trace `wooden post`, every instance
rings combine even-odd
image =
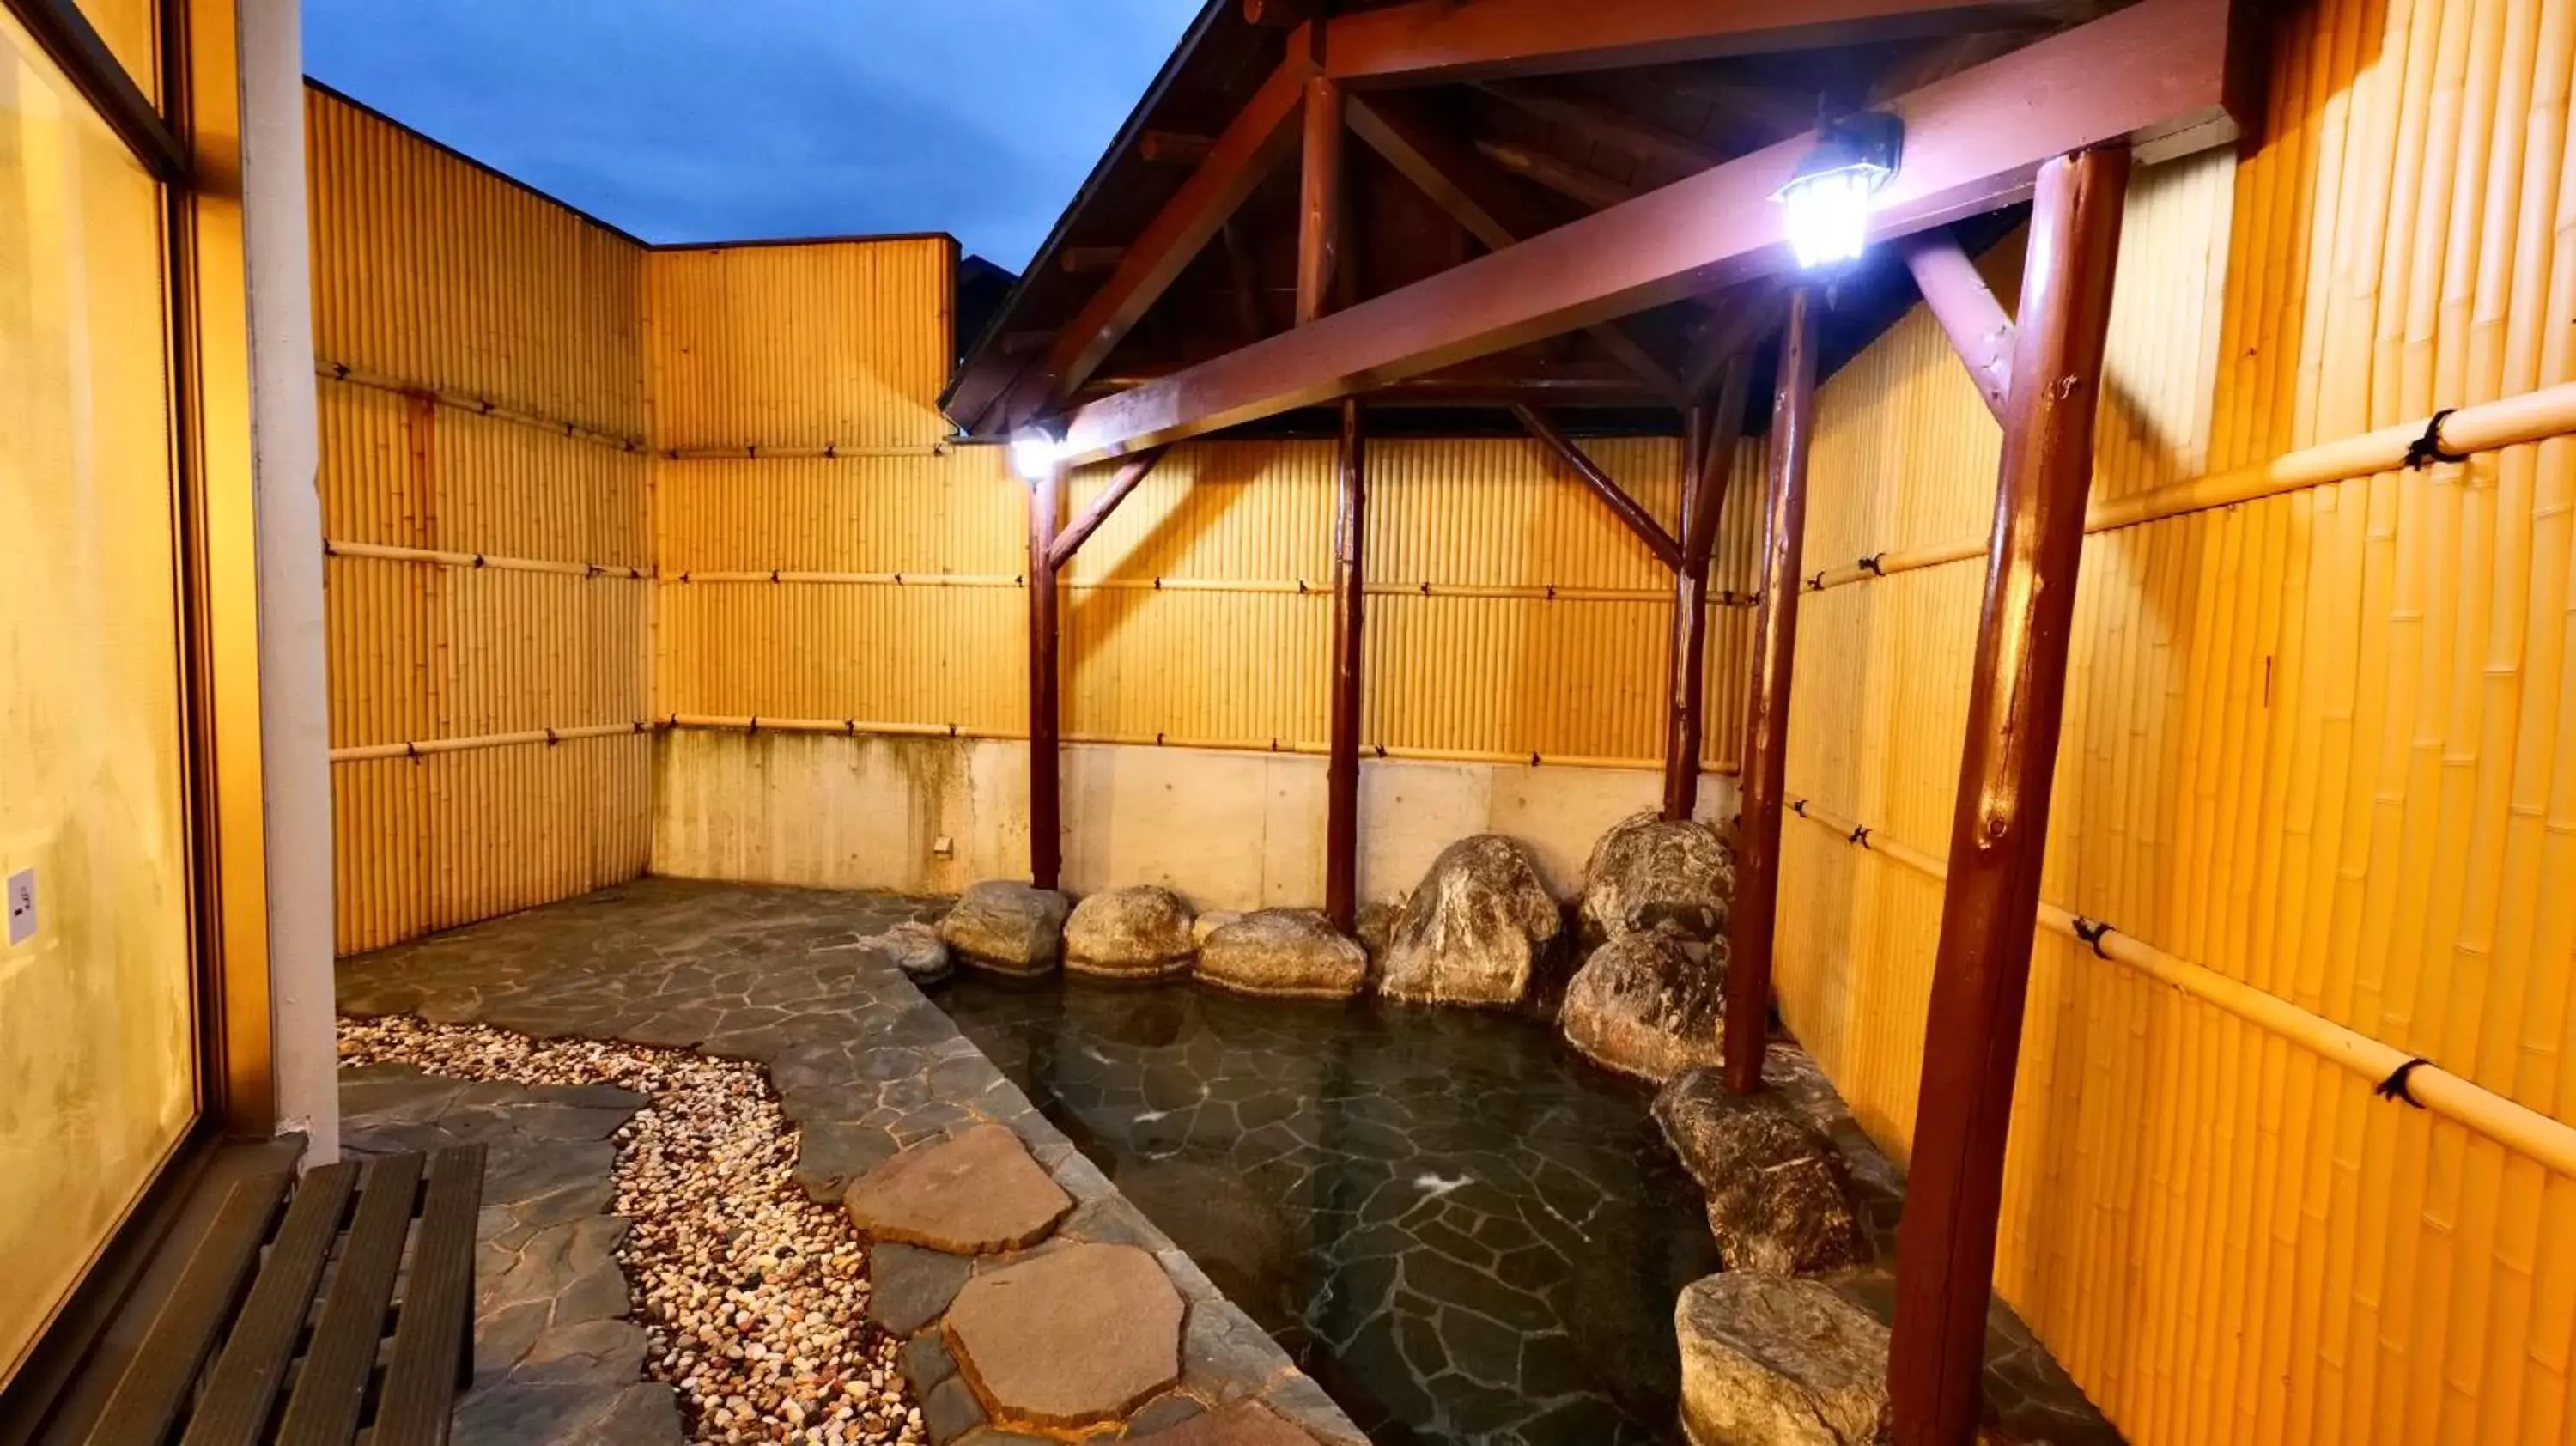
[[[1063,471],[1059,466],[1029,484],[1029,538],[1027,562],[1029,698],[1029,846],[1032,883],[1040,889],[1057,889],[1061,875],[1060,728],[1058,651],[1059,633],[1057,571],[1054,559]]]
[[[1740,359],[1725,368],[1713,408],[1693,407],[1685,412],[1681,514],[1678,520],[1681,559],[1676,571],[1668,672],[1669,686],[1663,817],[1675,821],[1688,821],[1696,809],[1702,751],[1708,580],[1716,533],[1730,488],[1731,463],[1740,431],[1747,378]]]
[[[1726,1084],[1739,1095],[1759,1091],[1767,1035],[1785,775],[1785,748],[1801,592],[1808,456],[1813,432],[1816,328],[1812,290],[1801,285],[1791,292],[1781,342],[1772,426],[1759,620],[1742,758],[1742,818],[1736,853],[1736,890],[1731,911],[1723,1053]]]
[[[1998,495],[1955,811],[1899,1254],[1890,1379],[1896,1439],[1907,1446],[1966,1446],[1977,1430],[1988,1307],[2006,1146],[2051,799],[2104,350],[2130,155],[2122,145],[2055,158],[2039,169],[2012,367]]]
[[[1302,127],[1299,250],[1295,322],[1306,326],[1330,309],[1342,233],[1342,160],[1344,132],[1344,93],[1339,83],[1319,76],[1306,81]]]
[[[1335,928],[1350,934],[1356,926],[1360,744],[1362,705],[1366,491],[1363,417],[1357,398],[1345,398],[1341,404],[1333,594],[1333,667],[1328,767],[1327,859],[1325,913]]]

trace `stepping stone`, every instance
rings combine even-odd
[[[905,1150],[868,1171],[851,1186],[843,1202],[855,1226],[870,1237],[960,1255],[1021,1249],[1045,1237],[1074,1203],[1033,1160],[1014,1133],[998,1125],[982,1125],[941,1143]]]
[[[1315,1439],[1254,1400],[1241,1400],[1215,1412],[1193,1418],[1169,1430],[1153,1434],[1148,1439],[1160,1446],[1315,1446]]]
[[[1072,1428],[1116,1420],[1178,1381],[1183,1302],[1159,1264],[1144,1250],[1122,1245],[1068,1244],[980,1274],[960,1292],[943,1326],[963,1374],[994,1419],[1004,1424]]]

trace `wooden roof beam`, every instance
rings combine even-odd
[[[1472,149],[1438,124],[1417,99],[1396,92],[1348,98],[1347,115],[1350,130],[1489,250],[1499,251],[1546,229],[1550,223]],[[1678,400],[1684,391],[1676,375],[1627,329],[1613,322],[1588,329],[1596,342],[1654,392],[1668,400]]]
[[[1083,406],[1071,418],[1067,446],[1075,461],[1092,461],[1252,421],[1691,295],[1786,271],[1793,265],[1772,197],[1813,142],[1801,135],[1151,385]],[[2234,140],[2246,98],[2235,90],[2229,0],[2141,0],[2137,4],[1910,93],[1892,103],[1907,127],[1904,165],[1877,199],[1872,235],[1882,242],[2022,200],[2043,160],[2125,138],[2156,159]],[[1522,0],[1486,0],[1448,13],[1463,17],[1518,7]],[[1605,7],[1566,7],[1587,16]]]
[[[1356,87],[1462,81],[1615,68],[1993,29],[2079,15],[2101,8],[2081,0],[1809,0],[1790,7],[1773,0],[1626,0],[1616,5],[1588,5],[1559,0],[1416,0],[1409,4],[1333,17],[1328,26],[1327,73]],[[1307,53],[1292,42],[1291,54]]]

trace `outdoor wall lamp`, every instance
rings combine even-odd
[[[1021,479],[1032,484],[1041,481],[1055,471],[1062,456],[1062,440],[1045,428],[1032,426],[1015,432],[1009,445],[1012,468]]]
[[[1783,206],[1789,241],[1800,265],[1809,269],[1857,260],[1864,248],[1872,196],[1897,172],[1902,136],[1902,121],[1888,112],[1862,111],[1820,122],[1816,147],[1801,161],[1792,177],[1772,198]]]

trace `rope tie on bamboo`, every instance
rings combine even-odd
[[[2443,407],[2432,414],[2422,435],[2409,444],[2404,456],[2404,465],[2411,470],[2422,470],[2435,463],[2460,464],[2469,460],[2469,454],[2449,450],[2442,445],[2441,428],[2444,421],[2456,409]]]
[[[1856,566],[1876,576],[1885,577],[1882,564],[1885,553],[1880,552],[1867,555],[1858,559]]]
[[[1872,831],[1866,826],[1856,826],[1850,835],[1847,841],[1868,850],[1871,846],[1868,841]]]
[[[416,742],[407,740],[404,744],[405,757],[417,764],[422,761],[423,757],[418,748]]]
[[[827,444],[823,453],[824,460],[837,460],[837,444]]]
[[[1530,755],[1530,766],[1534,768],[1541,766],[1541,754],[1534,750]]]
[[[754,715],[748,719],[748,734],[755,735],[760,731],[760,720]]]
[[[781,581],[779,569],[772,569],[769,574],[769,581],[773,584],[777,584]]]
[[[2374,1087],[2373,1094],[2384,1099],[2400,1100],[2420,1111],[2426,1107],[2410,1092],[2408,1076],[2417,1068],[2431,1065],[2431,1060],[2418,1056],[2410,1059],[2396,1068],[2389,1076]]]
[[[347,380],[351,372],[349,365],[345,363],[334,363],[332,367],[332,374],[335,380]]]
[[[1803,799],[1790,801],[1789,807],[1792,812],[1803,819],[1807,817],[1807,807],[1808,801]]]
[[[562,741],[556,729],[547,726],[544,730],[546,744],[550,748],[557,746]]]
[[[472,555],[472,566],[476,569],[483,569],[487,564],[487,560],[484,554],[478,552]]]
[[[1825,587],[1825,572],[1821,570],[1807,580],[1807,590],[1813,592],[1822,592]]]
[[[2089,945],[2098,958],[2108,961],[2111,957],[2104,948],[2101,940],[2117,930],[2106,922],[2076,915],[2070,924],[2079,940]]]

